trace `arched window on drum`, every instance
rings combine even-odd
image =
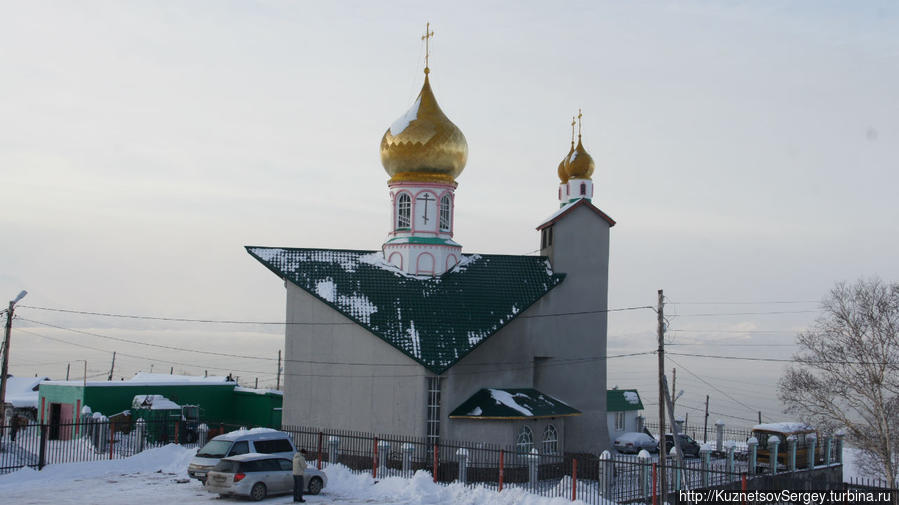
[[[401,193],[397,200],[397,216],[396,229],[409,229],[411,225],[411,197],[406,193]]]
[[[440,231],[446,232],[450,231],[451,223],[451,199],[449,195],[445,195],[440,199],[439,221],[440,227]]]

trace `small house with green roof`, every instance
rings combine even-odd
[[[434,443],[442,439],[477,441],[516,446],[521,450],[602,450],[609,446],[605,395],[595,393],[606,389],[606,353],[610,230],[616,222],[594,205],[593,161],[578,138],[560,165],[546,168],[561,179],[559,186],[550,187],[546,204],[548,217],[537,226],[538,255],[464,254],[455,237],[455,190],[467,159],[468,141],[437,105],[426,68],[424,85],[412,108],[386,130],[381,142],[380,159],[389,177],[389,224],[386,239],[379,250],[357,250],[248,246],[246,251],[285,284],[286,291],[285,378],[284,424],[426,437]],[[485,206],[496,206],[520,198],[500,184]],[[321,188],[339,197],[341,188]],[[327,221],[327,211],[314,218]]]
[[[642,430],[637,418],[644,408],[637,389],[618,389],[617,387],[606,391],[606,403],[608,414],[609,439],[613,440],[625,432],[633,432]]]

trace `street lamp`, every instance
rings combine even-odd
[[[0,427],[5,425],[6,396],[7,378],[12,322],[14,314],[15,305],[27,295],[27,291],[23,290],[13,299],[9,303],[7,314],[7,318],[5,330],[5,336],[2,350],[3,354],[2,363],[0,367]]]

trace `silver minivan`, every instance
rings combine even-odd
[[[246,496],[258,501],[270,495],[292,493],[294,482],[292,470],[292,460],[267,454],[255,454],[251,453],[232,457],[223,458],[208,474],[205,484],[206,490],[224,497],[233,495]],[[325,473],[311,466],[306,469],[304,484],[306,494],[318,495],[328,482]]]
[[[250,453],[258,453],[291,458],[296,450],[289,434],[284,432],[268,428],[254,428],[249,430],[241,429],[217,436],[200,448],[188,467],[188,475],[205,483],[208,472],[223,458]]]

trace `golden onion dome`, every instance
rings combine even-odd
[[[426,68],[424,83],[420,93],[410,109],[389,127],[382,138],[380,150],[382,164],[391,178],[389,182],[411,181],[416,182],[440,182],[453,183],[463,170],[467,161],[468,151],[467,141],[459,128],[449,120],[439,107],[431,89]]]
[[[595,169],[595,164],[593,159],[584,148],[579,135],[577,146],[572,153],[567,159],[568,163],[566,172],[569,178],[574,179],[590,179]]]
[[[566,183],[569,178],[567,173],[568,167],[568,161],[574,151],[574,144],[572,141],[571,147],[568,153],[565,157],[560,163],[558,167],[557,173],[561,183]]]

